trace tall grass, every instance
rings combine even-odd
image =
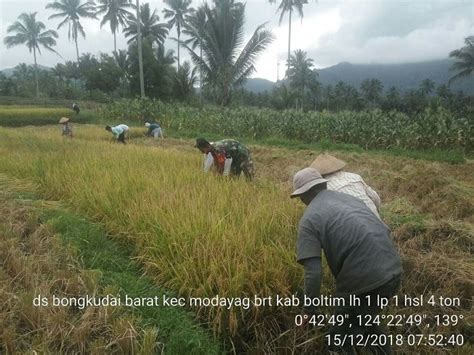
[[[33,299],[38,295],[51,299],[52,294],[58,297],[71,297],[71,295],[103,295],[117,291],[104,287],[98,281],[102,278],[96,270],[87,270],[82,267],[76,255],[65,248],[53,230],[45,224],[32,206],[25,206],[17,201],[1,187],[0,192],[0,297],[1,301],[0,314],[0,354],[33,353],[88,353],[92,354],[113,353],[125,353],[148,354],[158,351],[159,338],[157,328],[143,325],[138,318],[126,313],[124,307],[87,307],[81,310],[75,307],[33,306]]]
[[[287,183],[292,173],[311,162],[317,152],[305,151],[298,152],[266,147],[252,147],[258,171],[258,180],[251,183],[240,180],[230,181],[201,173],[201,158],[194,148],[173,140],[160,141],[135,139],[138,143],[125,146],[111,143],[110,138],[102,128],[81,127],[73,140],[62,140],[58,131],[51,128],[14,130],[0,128],[0,171],[34,180],[45,196],[68,201],[70,205],[105,225],[111,234],[134,245],[136,255],[156,282],[183,296],[213,296],[217,294],[227,297],[290,295],[302,285],[301,271],[294,259],[296,227],[304,206],[288,198]],[[370,156],[356,151],[341,157],[381,193],[383,201],[382,215],[393,231],[393,237],[401,253],[405,270],[401,293],[410,295],[431,294],[462,298],[463,306],[456,308],[426,306],[415,309],[390,309],[389,313],[464,314],[468,319],[472,292],[472,213],[473,199],[471,161],[459,166],[383,156]],[[308,337],[294,330],[291,310],[283,308],[224,309],[218,307],[196,309],[197,313],[222,337],[231,336],[238,350],[275,352],[292,351],[313,353],[320,349],[320,341],[308,341]],[[408,326],[391,331],[409,333],[461,333],[468,338],[472,321],[471,315],[468,321],[455,327],[412,329]],[[329,269],[324,268],[324,293],[328,294]],[[430,346],[419,346],[416,351],[434,351]],[[411,352],[415,349],[406,346],[399,349]]]
[[[4,140],[0,147],[0,169],[16,176],[33,178],[47,197],[67,200],[73,206],[105,224],[108,230],[135,245],[136,253],[159,284],[184,296],[211,297],[217,294],[228,297],[289,295],[301,285],[301,271],[294,261],[294,241],[300,208],[288,198],[287,192],[266,181],[250,184],[242,180],[226,180],[202,173],[200,167],[200,154],[191,155],[172,150],[150,149],[132,145],[120,146],[99,140],[95,142],[78,140],[62,141],[58,133],[50,129],[47,134],[37,134],[32,130],[22,133],[2,130]],[[245,311],[235,307],[229,310],[209,307],[198,310],[202,317],[207,319],[216,333],[237,336],[249,333],[252,328],[270,314],[277,318],[287,313],[284,309],[278,316],[273,309],[255,308]],[[91,128],[88,132],[89,138],[96,133]]]

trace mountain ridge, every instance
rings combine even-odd
[[[437,60],[413,63],[381,64],[354,64],[347,62],[342,62],[330,67],[320,69],[316,69],[318,76],[318,80],[324,85],[336,85],[340,80],[359,89],[363,80],[375,78],[381,81],[385,91],[394,86],[404,92],[413,89],[417,89],[423,79],[430,79],[434,81],[436,85],[447,84],[448,81],[455,73],[449,70],[454,61],[450,59]],[[243,88],[256,93],[272,90],[276,83],[265,79],[257,78],[253,78],[248,80]],[[466,94],[474,95],[474,80],[471,78],[467,78],[454,82],[451,86],[451,90],[455,92],[461,90]]]

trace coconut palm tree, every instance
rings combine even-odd
[[[451,66],[450,70],[455,70],[459,72],[449,79],[448,84],[451,84],[452,82],[461,78],[470,76],[474,71],[474,36],[470,36],[465,39],[465,46],[459,49],[452,51],[449,56],[452,58],[456,58],[458,61]]]
[[[139,0],[136,0],[135,11],[136,9],[136,14],[135,19],[137,35],[137,47],[139,67],[140,88],[141,98],[145,98],[144,74],[143,65],[143,54],[142,37],[141,33],[140,14],[140,5]],[[131,3],[134,0],[130,0]]]
[[[5,45],[9,48],[19,45],[25,44],[31,53],[33,50],[36,87],[36,96],[39,97],[39,88],[38,73],[36,52],[41,53],[40,46],[50,51],[57,53],[52,47],[56,45],[56,38],[58,38],[58,34],[53,30],[48,30],[44,31],[46,28],[43,22],[39,21],[36,21],[36,12],[28,14],[23,12],[18,18],[18,21],[15,22],[7,28],[7,33],[14,33],[16,34],[4,38]]]
[[[141,38],[148,40],[152,43],[156,43],[158,45],[163,45],[169,30],[168,25],[164,23],[159,22],[159,17],[156,13],[156,8],[152,13],[148,3],[145,4],[140,7],[140,22]],[[125,37],[130,37],[127,43],[130,44],[138,39],[138,28],[136,18],[135,16],[131,15],[128,20],[128,26],[124,30]]]
[[[169,8],[165,8],[163,11],[165,19],[169,19],[168,24],[170,26],[170,30],[174,26],[176,26],[177,33],[178,47],[178,70],[180,66],[180,41],[181,29],[185,26],[186,22],[186,18],[187,14],[189,14],[191,10],[190,5],[192,0],[164,0],[164,2]]]
[[[80,22],[80,18],[91,18],[96,19],[95,12],[95,6],[94,2],[87,1],[82,4],[82,0],[57,0],[52,3],[47,4],[45,8],[58,11],[49,17],[49,19],[62,18],[62,19],[57,28],[58,29],[68,24],[68,38],[73,40],[75,42],[76,50],[77,62],[79,62],[78,34],[80,34],[84,39],[86,36],[84,29]]]
[[[114,52],[118,51],[117,50],[116,43],[116,34],[117,30],[120,26],[124,27],[127,23],[127,18],[132,15],[127,9],[131,7],[129,0],[98,0],[98,4],[96,8],[96,15],[104,15],[100,24],[101,27],[108,22],[110,24],[110,28],[114,36]]]
[[[174,76],[173,89],[175,97],[181,100],[188,100],[192,95],[194,91],[194,86],[197,80],[196,73],[196,67],[192,69],[190,63],[186,60],[181,67],[177,71]]]
[[[315,87],[317,84],[316,73],[313,69],[313,59],[307,57],[307,53],[301,50],[296,50],[293,55],[290,56],[288,73],[287,74],[291,88],[296,90],[301,101],[301,109],[303,106],[303,98],[306,90]]]
[[[369,106],[373,108],[377,105],[380,100],[383,89],[383,85],[380,80],[374,78],[372,79],[366,79],[362,82],[360,86],[360,90],[363,96],[366,100]]]
[[[280,14],[279,24],[281,24],[284,16],[287,12],[289,15],[289,25],[288,44],[287,71],[290,67],[289,61],[290,63],[291,45],[291,29],[292,15],[293,11],[297,11],[301,19],[303,18],[303,5],[308,3],[308,0],[269,0],[270,4],[271,3],[281,2],[280,3],[277,10]]]
[[[191,9],[190,13],[186,17],[185,26],[182,33],[188,35],[190,38],[184,41],[185,44],[189,46],[194,50],[199,46],[201,61],[203,56],[202,50],[201,39],[198,35],[197,29],[205,25],[206,19],[206,13],[204,7],[200,6],[197,10]],[[203,71],[199,70],[199,83],[200,91],[199,93],[200,99],[202,102],[202,72]]]
[[[203,6],[208,21],[194,29],[190,29],[195,37],[200,37],[203,54],[202,59],[189,45],[184,44],[191,56],[194,63],[202,70],[204,81],[215,94],[218,102],[222,105],[229,105],[233,87],[243,84],[246,80],[255,70],[254,66],[257,56],[273,41],[273,35],[261,25],[257,27],[249,41],[244,45],[244,32],[245,4],[232,0],[215,0],[213,9],[207,3]]]
[[[420,91],[423,96],[427,96],[431,94],[434,91],[435,87],[435,83],[433,80],[429,79],[425,79],[420,83],[419,88]]]

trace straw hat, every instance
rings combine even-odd
[[[292,198],[296,197],[306,192],[316,185],[327,182],[329,180],[324,179],[321,175],[316,169],[312,168],[306,168],[299,171],[294,175],[293,182],[293,186],[294,192],[289,196]]]
[[[342,170],[346,166],[346,162],[338,159],[326,153],[320,155],[311,163],[310,167],[315,169],[319,171],[322,176],[326,175]]]
[[[68,122],[70,119],[66,117],[62,117],[59,122],[60,124]]]

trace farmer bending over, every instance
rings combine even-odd
[[[164,138],[163,135],[162,130],[159,124],[157,123],[152,123],[146,122],[145,125],[146,128],[148,128],[147,134],[148,136],[152,136],[156,139],[158,139],[158,137]]]
[[[79,114],[80,110],[79,105],[77,103],[73,103],[72,106],[72,110],[75,111],[76,115]]]
[[[329,332],[331,339],[329,350],[345,354],[356,354],[349,341],[340,346],[334,346],[334,336],[338,335],[341,339],[352,334],[354,339],[359,336],[367,337],[371,334],[384,334],[383,329],[376,324],[366,327],[360,325],[358,316],[375,315],[381,310],[376,303],[377,296],[391,297],[398,291],[402,269],[400,257],[392,241],[388,227],[359,199],[344,193],[327,190],[327,180],[322,177],[318,171],[312,168],[305,168],[294,175],[292,198],[299,197],[307,207],[300,221],[297,242],[297,261],[304,266],[304,281],[305,296],[311,299],[317,298],[320,294],[322,272],[321,259],[321,251],[324,250],[324,254],[330,269],[336,280],[335,296],[345,298],[345,306],[335,307],[336,314],[349,315],[342,326],[333,326]],[[391,350],[389,345],[369,348],[374,354],[389,354]],[[348,297],[352,294],[358,296],[361,303],[359,307],[349,307]],[[306,307],[304,311],[310,314],[316,313],[314,307]],[[368,297],[371,302],[367,302]]]
[[[327,185],[327,189],[329,190],[341,192],[354,196],[362,200],[376,216],[380,218],[378,210],[379,210],[381,202],[380,198],[376,191],[366,184],[360,175],[343,171],[342,169],[346,166],[345,162],[325,153],[326,154],[320,154],[309,167],[316,169],[324,178],[328,180]]]
[[[125,132],[122,127],[116,126],[112,127],[107,125],[105,128],[108,131],[112,133],[117,142],[122,142],[120,143],[126,144],[125,141]]]
[[[73,136],[72,124],[70,123],[70,119],[66,117],[62,117],[59,122],[59,123],[63,125],[62,132],[62,136],[64,136],[72,138]]]
[[[128,126],[124,124],[118,124],[120,125],[116,125],[116,127],[122,128],[124,132],[125,138],[129,138],[130,136],[129,126]]]
[[[224,176],[230,175],[236,177],[238,177],[243,172],[246,178],[249,180],[253,179],[255,173],[252,159],[251,159],[249,150],[241,143],[235,140],[227,139],[211,143],[203,138],[197,138],[195,147],[199,149],[205,155],[204,171],[209,171],[214,164],[217,173]]]

